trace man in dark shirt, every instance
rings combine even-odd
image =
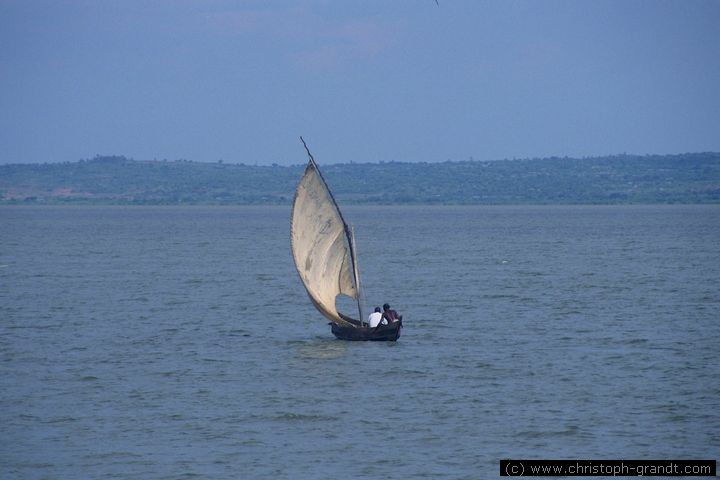
[[[388,324],[395,322],[399,320],[399,316],[395,310],[391,309],[389,304],[385,303],[383,306],[383,311],[382,318],[386,320],[387,320]]]

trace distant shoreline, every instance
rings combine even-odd
[[[403,163],[399,162],[334,164],[321,167],[339,202],[345,205],[604,205],[720,204],[720,153],[708,152],[676,155],[624,155],[576,159],[556,157],[526,160],[467,161],[435,163]],[[139,161],[120,156],[111,156],[65,163],[0,165],[0,205],[290,205],[304,166],[260,166],[182,161]]]

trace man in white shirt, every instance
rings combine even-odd
[[[381,323],[382,319],[382,315],[380,307],[376,307],[373,313],[369,314],[368,321],[370,328],[374,328],[376,327]]]

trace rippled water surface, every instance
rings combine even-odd
[[[95,478],[175,479],[180,478],[495,478],[500,458],[717,458],[720,447],[720,215],[719,206],[606,207],[346,207],[346,218],[355,225],[367,308],[387,301],[404,315],[406,326],[398,343],[352,343],[335,340],[302,289],[289,252],[289,207],[3,207],[0,215],[0,478]]]

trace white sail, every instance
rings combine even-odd
[[[350,325],[336,309],[335,300],[338,295],[345,295],[358,300],[357,278],[349,231],[327,186],[311,157],[296,190],[292,213],[291,228],[291,246],[296,267],[309,296],[316,307],[325,317],[337,324]]]

